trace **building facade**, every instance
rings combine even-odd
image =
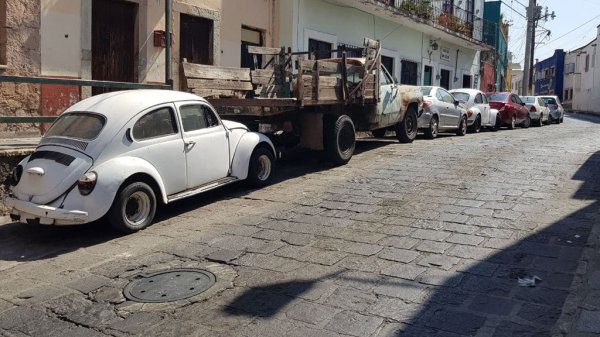
[[[361,47],[364,37],[381,40],[383,57],[382,61],[392,75],[398,79],[400,83],[419,85],[437,85],[449,88],[474,87],[479,89],[479,51],[489,48],[482,41],[483,0],[470,1],[441,1],[431,2],[408,0],[339,0],[335,1],[315,0],[281,0],[280,13],[280,45],[291,46],[294,51],[321,50],[333,50],[343,47]],[[329,53],[317,53],[317,57],[331,57]]]
[[[565,52],[561,49],[555,51],[554,55],[547,59],[540,61],[535,64],[534,87],[534,95],[557,95],[562,102],[563,100],[563,86],[564,76]]]
[[[584,46],[566,54],[565,58],[564,75],[564,84],[563,93],[565,102],[571,110],[576,111],[588,112],[600,114],[600,57],[598,54],[598,45],[600,41],[600,26],[597,26],[597,37]]]
[[[508,25],[503,22],[501,11],[501,1],[487,1],[484,5],[484,15],[483,38],[486,44],[493,46],[493,49],[486,51],[482,57],[482,71],[487,72],[486,81],[482,83],[482,90],[487,91],[505,91],[508,70]],[[493,77],[489,76],[489,70],[493,70]],[[490,62],[493,66],[492,69],[489,69]]]
[[[165,26],[165,0],[3,0],[0,4],[0,72],[9,75],[35,76],[142,83],[165,83],[166,68],[164,38]],[[171,0],[171,30],[172,42],[171,51],[172,77],[175,90],[180,88],[180,62],[184,59],[197,63],[241,67],[248,54],[243,52],[245,45],[273,46],[278,40],[277,0]],[[59,85],[32,85],[1,83],[0,88],[4,99],[0,100],[0,112],[5,115],[56,115],[78,100],[104,91],[100,88]],[[31,125],[0,125],[3,129],[18,128],[32,129]]]

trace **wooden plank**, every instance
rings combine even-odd
[[[234,81],[218,80],[196,79],[188,79],[187,84],[188,88],[195,89],[215,89],[238,90],[253,90],[252,82],[242,81]]]
[[[319,85],[324,86],[334,86],[340,84],[340,79],[334,76],[319,76]],[[316,86],[316,78],[310,75],[304,75],[303,77],[303,81],[304,85],[312,86]]]
[[[294,98],[285,98],[263,99],[259,98],[251,99],[225,98],[213,98],[208,101],[215,107],[242,107],[249,106],[272,107],[293,107],[299,105],[300,102]]]
[[[301,60],[302,66],[304,70],[315,72],[316,71],[330,73],[340,73],[341,71],[338,63],[332,62],[323,61],[309,60]],[[316,66],[317,62],[319,67],[317,70]]]
[[[283,78],[269,77],[252,77],[252,82],[253,84],[262,85],[274,84],[279,85],[283,84],[284,82]]]
[[[197,95],[204,97],[243,97],[244,94],[238,91],[232,90],[228,90],[206,89],[193,89],[192,92]]]
[[[270,77],[274,76],[275,71],[272,69],[259,69],[255,70],[252,70],[251,72],[251,76]]]
[[[281,48],[266,47],[256,46],[248,46],[248,52],[251,54],[272,55],[279,55],[281,51]]]
[[[317,98],[319,100],[343,100],[343,97],[341,85],[336,87],[329,87],[319,88]]]
[[[204,65],[183,62],[182,64],[184,72],[184,76],[187,78],[210,79],[232,80],[243,81],[250,81],[250,68],[235,68]]]

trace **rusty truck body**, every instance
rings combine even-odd
[[[387,130],[395,131],[398,141],[405,143],[413,142],[417,133],[417,114],[422,108],[422,95],[416,86],[399,85],[381,63],[381,50],[379,41],[364,38],[363,57],[346,57],[347,50],[335,50],[341,57],[318,60],[308,56],[315,53],[307,52],[292,52],[283,48],[249,47],[249,52],[253,55],[256,69],[216,67],[183,62],[184,77],[182,85],[188,90],[206,98],[222,117],[246,124],[250,129],[267,134],[279,149],[299,146],[315,150],[325,150],[335,164],[344,164],[350,160],[355,148],[356,131],[369,131],[376,137],[382,137]]]

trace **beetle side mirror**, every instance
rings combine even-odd
[[[521,105],[524,106],[527,104],[524,102],[522,102]]]

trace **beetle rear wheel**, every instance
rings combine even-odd
[[[150,225],[154,217],[156,210],[156,198],[154,192],[150,186],[142,182],[133,182],[121,189],[118,193],[108,213],[108,219],[112,226],[118,230],[125,233],[132,233],[140,230]]]

